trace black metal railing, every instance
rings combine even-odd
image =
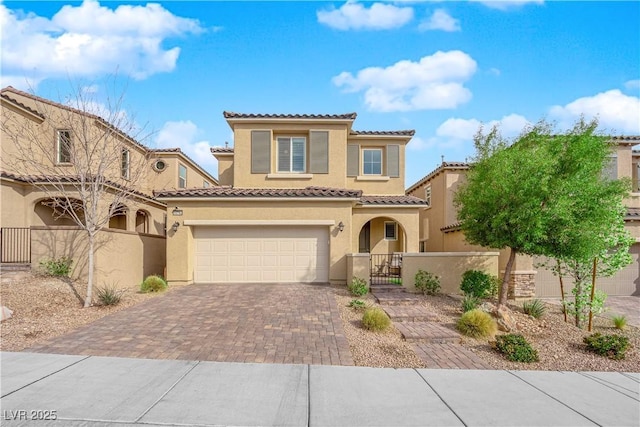
[[[373,285],[381,285],[392,284],[401,285],[402,269],[402,255],[398,253],[391,254],[370,254],[370,283]]]
[[[31,263],[31,243],[30,228],[6,227],[2,227],[0,230],[0,262],[5,263],[17,263],[24,264]]]

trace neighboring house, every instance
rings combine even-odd
[[[72,159],[81,158],[74,150],[81,150],[80,140],[104,138],[121,157],[104,172],[104,177],[115,187],[127,190],[130,194],[111,218],[101,237],[103,244],[96,255],[96,271],[100,284],[135,282],[152,273],[162,274],[165,266],[166,246],[166,205],[153,197],[153,190],[176,188],[199,188],[218,184],[215,179],[178,149],[150,149],[109,124],[101,117],[8,87],[1,90],[2,126],[2,146],[0,166],[0,210],[1,244],[0,253],[3,265],[21,263],[37,266],[41,260],[67,256],[73,258],[76,276],[86,275],[84,238],[73,221],[56,211],[56,199],[62,198],[42,189],[47,182],[77,182],[78,178]],[[18,149],[27,143],[16,143],[13,137],[20,134],[21,141],[36,140],[31,146],[29,155],[38,162],[30,165],[18,160],[25,155]],[[134,165],[141,165],[141,176],[132,177]],[[90,137],[82,138],[77,134],[82,129]],[[108,205],[98,208],[108,210]]]
[[[420,252],[448,252],[485,251],[484,247],[468,244],[459,226],[456,209],[453,203],[455,193],[459,185],[464,181],[469,164],[460,162],[443,162],[440,166],[407,189],[405,194],[424,199],[429,207],[420,213]],[[635,136],[613,137],[611,142],[617,146],[607,173],[613,178],[625,177],[632,178],[633,190],[625,202],[629,212],[625,219],[627,228],[635,239],[640,242],[640,173],[640,153],[632,150],[632,146],[640,144],[640,137]],[[560,292],[558,279],[549,271],[537,266],[542,259],[518,255],[512,272],[510,295],[517,298],[559,296]],[[598,287],[611,295],[640,295],[640,244],[636,243],[630,249],[634,262],[610,278],[599,278]],[[508,250],[501,250],[499,260],[499,271],[503,273],[508,257]]]
[[[169,224],[173,226],[167,238],[167,279],[173,283],[283,282],[346,283],[351,266],[346,258],[358,252],[368,254],[388,254],[418,251],[418,211],[426,205],[423,200],[404,194],[405,148],[414,131],[356,131],[351,128],[357,114],[304,115],[266,114],[242,114],[225,112],[224,117],[234,133],[234,148],[212,148],[212,153],[218,161],[220,187],[163,191],[156,191],[156,198],[168,205]]]

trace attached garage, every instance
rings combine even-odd
[[[329,281],[329,226],[284,225],[272,226],[244,226],[194,226],[195,257],[194,268],[194,283],[291,283],[295,282],[318,283],[325,283]]]
[[[629,249],[633,259],[632,263],[620,270],[613,277],[602,277],[597,279],[596,285],[596,289],[602,289],[607,295],[616,296],[621,296],[640,295],[640,244],[635,244]],[[536,297],[560,297],[559,279],[553,275],[551,271],[541,268],[537,268],[538,272],[535,279],[536,283]],[[565,291],[569,296],[571,291],[573,282],[568,279],[564,279]],[[541,260],[534,259],[534,265]]]

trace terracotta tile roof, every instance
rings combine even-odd
[[[48,182],[55,183],[77,183],[81,180],[77,176],[67,175],[19,175],[8,172],[0,171],[0,177],[10,179],[21,182],[33,184],[36,183],[44,183]],[[125,187],[115,182],[108,180],[104,180],[105,185],[128,191],[130,194],[150,199],[154,198],[149,195],[133,189]]]
[[[267,198],[271,197],[278,198],[320,198],[324,197],[331,198],[359,198],[362,193],[360,190],[355,190],[320,187],[313,187],[286,189],[258,188],[209,187],[209,188],[170,190],[154,191],[156,197],[168,198],[173,197],[200,197],[223,198]]]
[[[234,153],[234,148],[232,147],[212,147],[211,146],[210,151],[212,154],[221,153]]]
[[[335,114],[264,114],[240,113],[225,111],[223,113],[225,119],[330,119],[351,120],[355,120],[357,116],[357,113]]]
[[[448,232],[457,231],[460,229],[461,224],[462,223],[458,221],[441,228],[439,229],[442,231],[446,233]]]
[[[640,142],[640,135],[630,135],[624,136],[626,135],[622,135],[620,136],[612,136],[609,138],[613,141],[638,141],[639,144]]]
[[[44,121],[45,117],[45,116],[39,112],[29,107],[15,99],[11,97],[3,90],[3,91],[0,95],[2,98],[14,103],[22,108],[39,117],[43,119]],[[8,88],[12,88],[10,85]]]
[[[634,220],[640,220],[640,208],[627,207],[627,213],[626,211],[625,219]]]
[[[445,170],[465,170],[469,168],[469,163],[463,162],[444,162],[431,172],[421,179],[409,187],[405,192],[407,194]]]
[[[412,196],[403,195],[399,196],[391,195],[365,195],[360,198],[361,205],[375,205],[388,206],[392,205],[415,206],[427,206],[425,200]]]
[[[415,130],[407,130],[385,131],[357,131],[353,130],[349,133],[352,135],[361,135],[384,136],[412,136],[415,134]]]

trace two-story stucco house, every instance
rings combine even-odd
[[[352,128],[357,114],[297,115],[277,114],[244,114],[224,112],[224,116],[234,135],[234,148],[213,148],[212,152],[219,162],[219,187],[162,191],[156,192],[157,199],[167,204],[168,222],[176,225],[167,238],[167,279],[173,283],[283,282],[346,283],[348,275],[348,255],[360,253],[418,252],[419,211],[425,204],[423,200],[404,194],[405,147],[414,131],[357,131]]]
[[[96,255],[96,271],[99,282],[124,284],[141,280],[146,274],[163,273],[165,265],[166,205],[153,197],[153,190],[217,186],[217,180],[178,149],[150,149],[97,115],[27,93],[10,87],[1,90],[2,143],[0,162],[0,252],[2,264],[31,264],[37,267],[41,259],[68,257],[74,259],[75,275],[85,275],[86,243],[75,222],[67,215],[61,214],[59,207],[62,199],[69,198],[64,202],[79,205],[74,194],[79,180],[90,180],[88,173],[96,174],[98,170],[113,188],[125,189],[129,194],[108,220],[101,239],[103,244]],[[80,150],[91,151],[101,145],[106,152],[115,153],[115,160],[101,169],[94,167],[99,161],[94,155],[91,167],[81,164],[93,158]],[[97,205],[100,212],[109,211],[108,196]],[[69,191],[61,192],[62,184]]]
[[[453,203],[455,193],[459,185],[464,181],[469,164],[458,162],[443,162],[440,166],[406,189],[406,194],[424,199],[429,207],[420,212],[420,252],[450,252],[483,251],[488,249],[467,243],[457,221],[457,211]],[[631,178],[633,183],[632,192],[625,201],[627,212],[625,219],[625,225],[637,242],[640,240],[640,152],[633,151],[633,146],[640,144],[640,136],[612,137],[611,141],[615,147],[607,173],[613,178]],[[558,279],[548,270],[538,266],[543,259],[517,255],[512,274],[510,295],[517,298],[542,297],[554,297],[560,295]],[[598,279],[598,287],[610,295],[640,295],[640,243],[635,243],[630,250],[634,261],[612,277]],[[509,252],[501,250],[499,260],[499,271],[504,271]],[[567,278],[567,286],[571,283]]]

